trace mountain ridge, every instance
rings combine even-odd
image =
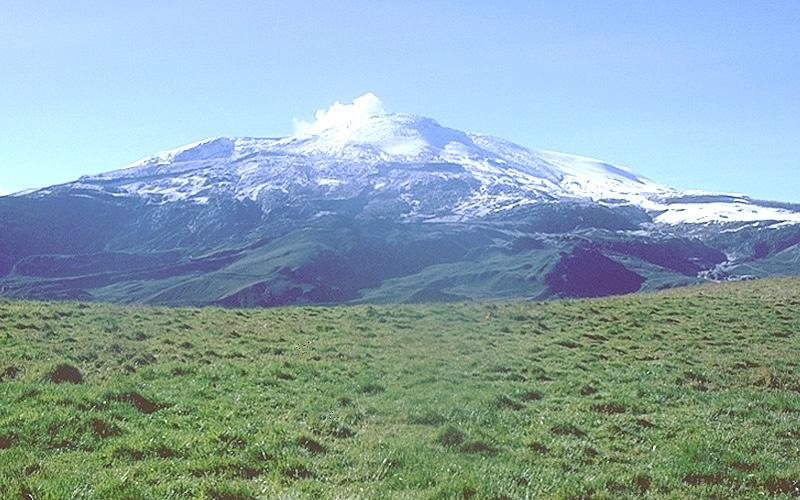
[[[741,195],[677,190],[654,182],[625,167],[586,157],[531,149],[489,135],[463,132],[440,125],[436,120],[403,113],[387,113],[376,96],[369,94],[317,113],[314,123],[297,122],[295,135],[277,138],[214,137],[144,158],[124,168],[0,199],[0,294],[29,298],[66,298],[175,304],[244,306],[373,301],[445,300],[606,295],[713,280],[799,273],[794,256],[800,254],[800,210],[790,204],[757,201]]]

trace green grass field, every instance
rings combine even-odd
[[[600,300],[554,302],[291,308],[261,310],[181,309],[70,303],[0,302],[0,497],[5,498],[315,498],[612,498],[646,496],[654,498],[799,496],[800,492],[800,279],[777,280],[706,286]]]

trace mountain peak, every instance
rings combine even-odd
[[[450,144],[474,147],[474,143],[466,133],[441,126],[436,120],[407,113],[390,113],[386,111],[380,98],[371,92],[355,98],[351,104],[343,104],[337,101],[327,109],[321,109],[315,112],[315,122],[295,121],[295,134],[287,140],[303,153],[336,154],[353,148],[360,153],[371,153],[386,157],[414,158],[439,154]]]
[[[315,114],[315,120],[310,122],[294,119],[295,136],[314,135],[334,129],[345,129],[365,123],[372,117],[386,114],[382,100],[373,93],[369,92],[355,98],[351,104],[343,104],[337,101],[332,104],[328,109],[318,109]]]

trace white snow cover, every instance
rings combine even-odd
[[[670,205],[668,210],[654,219],[658,222],[668,224],[724,222],[730,221],[735,222],[750,222],[771,220],[800,223],[800,213],[785,210],[776,208],[764,207],[747,203],[725,203],[711,202],[709,203],[679,203]]]
[[[215,195],[228,194],[239,199],[259,200],[312,193],[334,199],[353,197],[367,189],[390,194],[414,210],[404,218],[423,216],[426,196],[440,197],[443,183],[451,181],[464,189],[449,206],[449,214],[437,214],[434,220],[463,220],[553,199],[590,200],[611,205],[632,204],[648,210],[657,222],[667,224],[692,223],[770,221],[800,222],[800,213],[761,206],[740,195],[700,192],[681,192],[656,183],[627,168],[587,157],[530,149],[490,135],[463,132],[440,125],[433,119],[402,113],[387,113],[379,97],[367,92],[349,104],[335,103],[326,110],[317,110],[313,123],[294,119],[295,134],[278,139],[215,137],[148,157],[119,170],[81,179],[71,187],[103,190],[113,186],[113,192],[145,197],[152,203],[188,202],[206,205]],[[436,186],[433,192],[424,192],[425,186]]]

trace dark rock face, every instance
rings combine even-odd
[[[620,241],[611,243],[610,248],[617,252],[638,257],[648,262],[687,276],[695,276],[700,272],[726,261],[726,255],[718,250],[709,247],[697,240],[692,240],[675,238],[664,241]]]
[[[595,297],[631,293],[639,290],[645,278],[629,270],[619,263],[603,255],[596,248],[579,246],[568,254],[564,254],[551,272],[546,276],[545,281],[556,296],[577,298],[586,297]]]

